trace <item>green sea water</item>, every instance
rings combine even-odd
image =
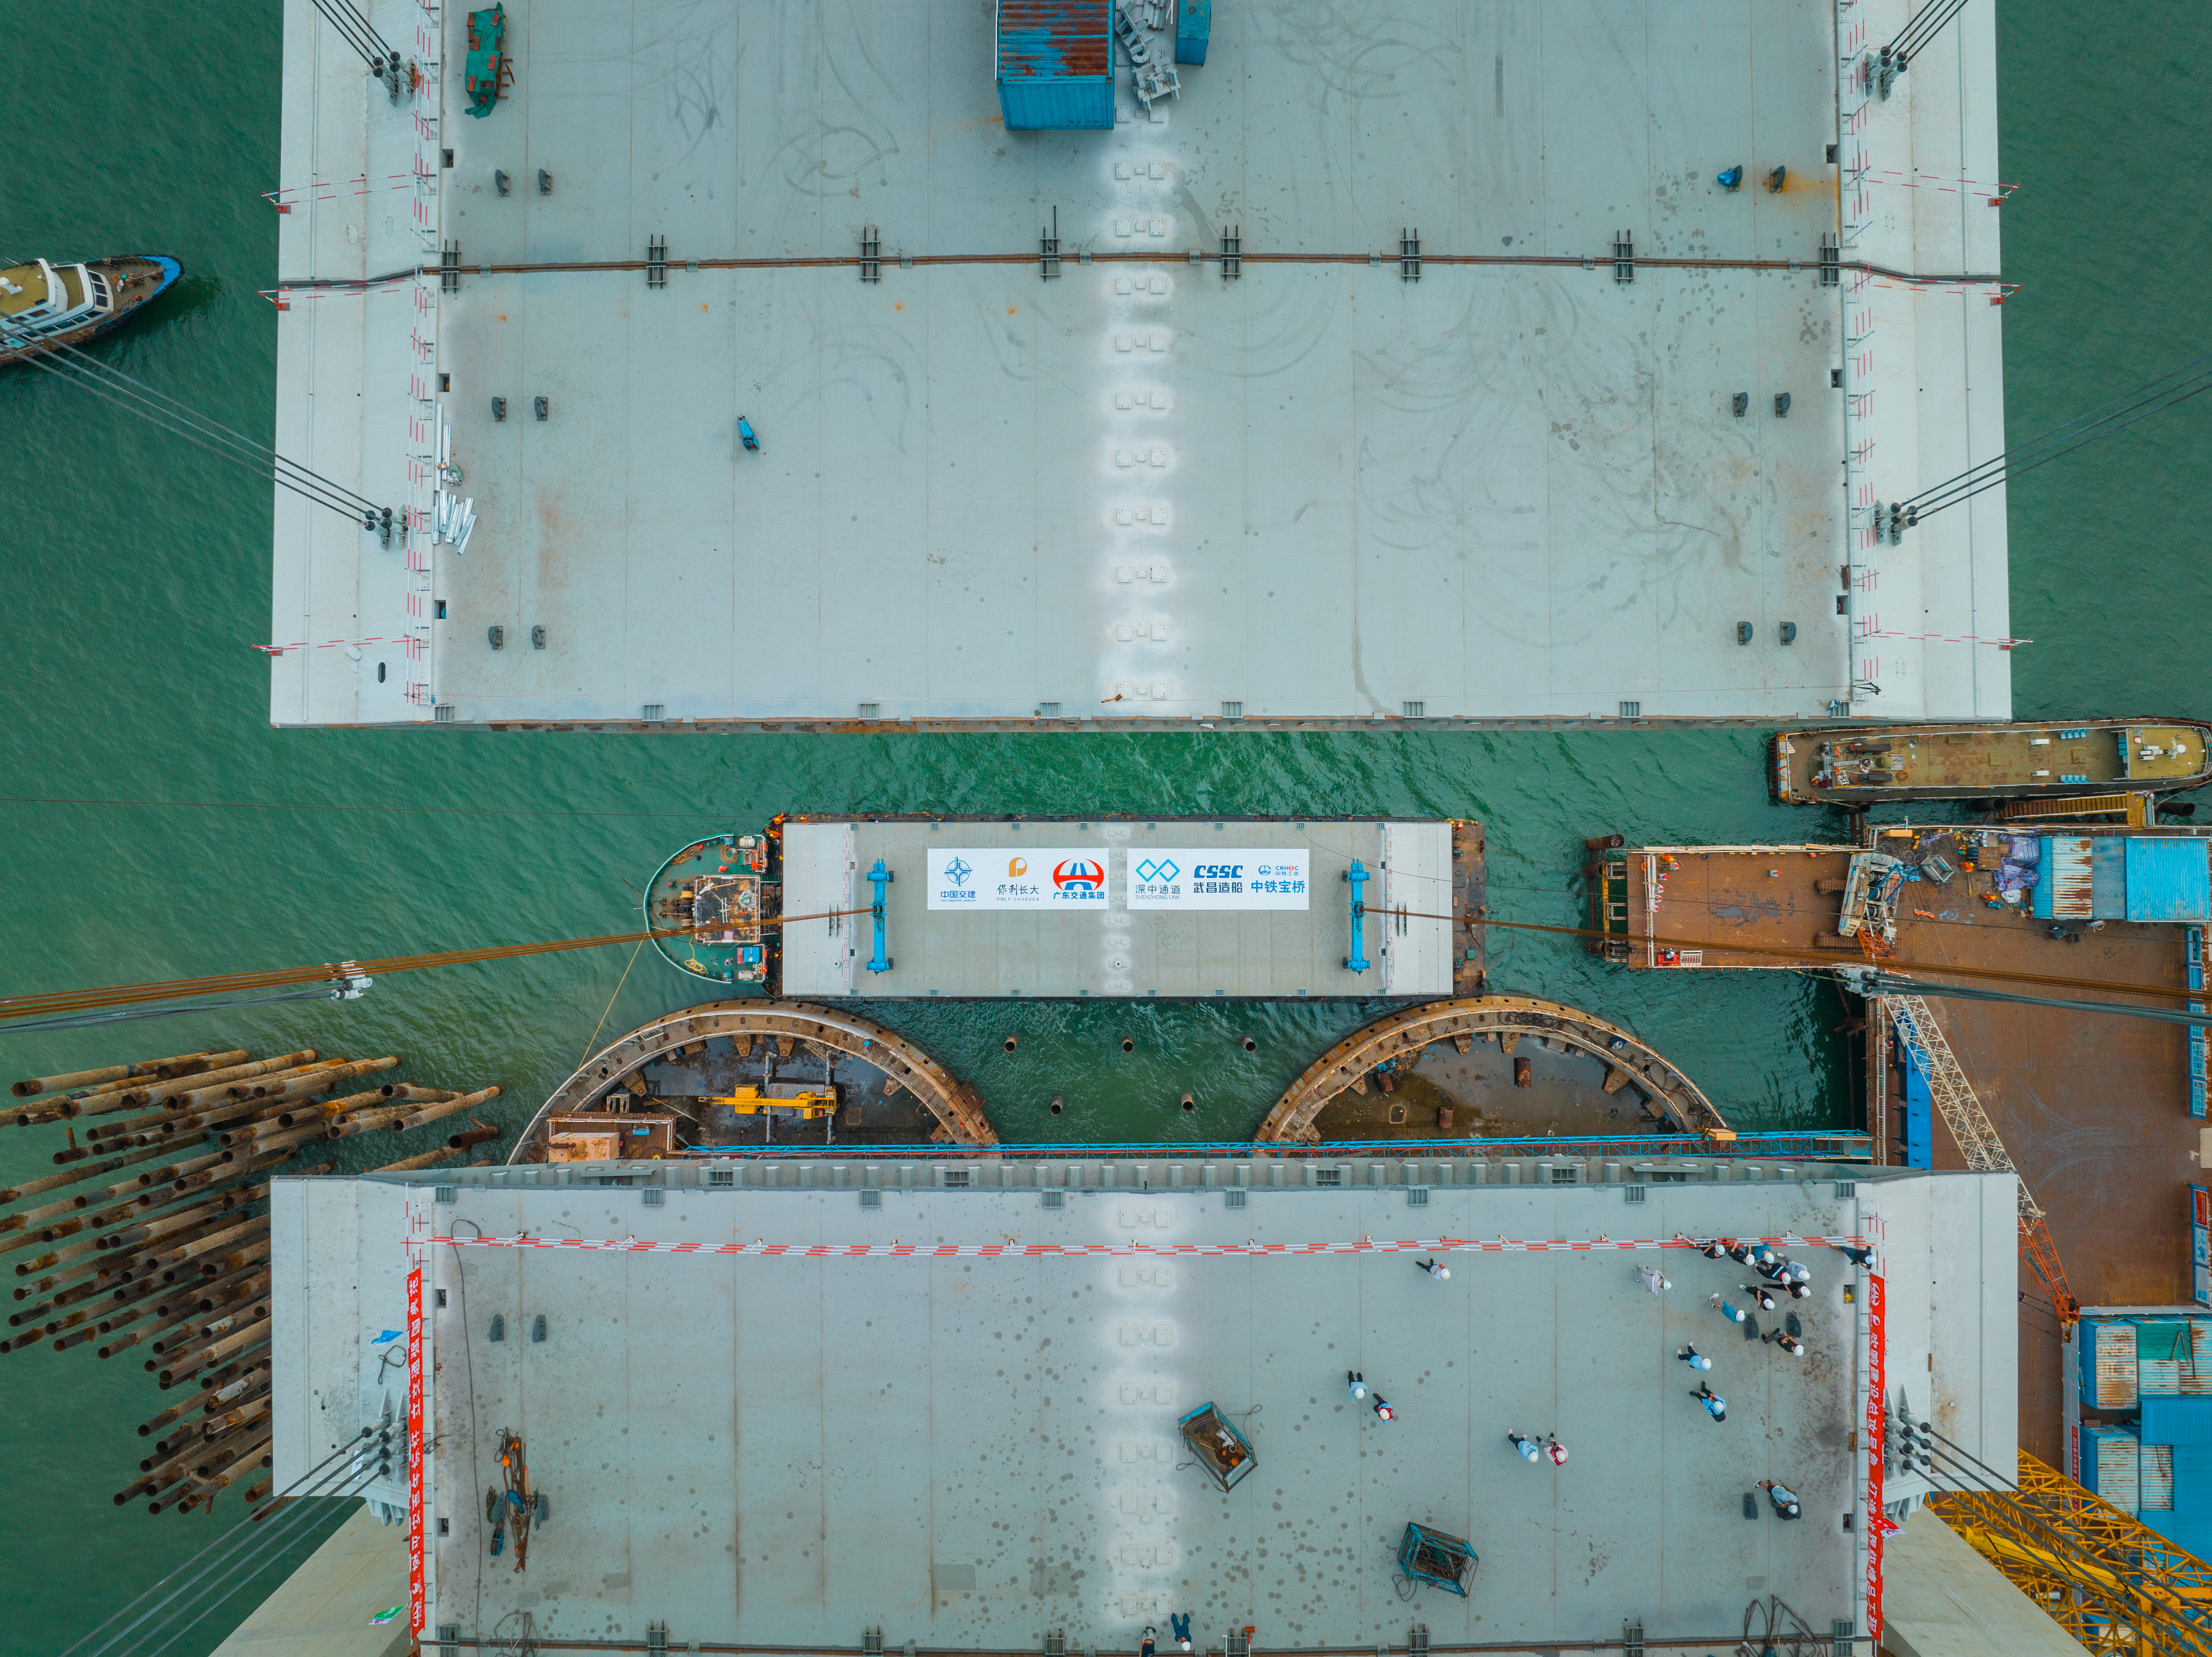
[[[1486,824],[1493,914],[1578,924],[1583,836],[1713,841],[1813,838],[1840,825],[1766,802],[1759,732],[812,737],[584,736],[440,731],[276,733],[266,726],[269,487],[33,370],[0,370],[0,605],[9,657],[0,738],[0,994],[629,929],[645,875],[689,837],[790,811],[1461,815]],[[276,221],[259,192],[277,184],[277,8],[269,0],[190,9],[58,0],[9,11],[14,134],[0,185],[0,258],[169,252],[188,277],[100,355],[250,433],[271,429]],[[2201,354],[2212,224],[2200,210],[2212,27],[2206,8],[2167,1],[2120,27],[2085,3],[2000,11],[2002,175],[2022,186],[2005,207],[2007,427],[2016,442]],[[2203,501],[2212,457],[2212,399],[2024,478],[2009,499],[2014,672],[2019,716],[2212,713],[2198,671],[2212,589]],[[1008,1140],[1245,1136],[1286,1081],[1371,1008],[904,1005],[870,1008],[979,1086]],[[8,1077],[211,1046],[404,1054],[411,1077],[507,1090],[491,1119],[516,1126],[592,1043],[702,996],[652,954],[618,950],[390,978],[351,1008],[308,1002],[0,1041]],[[143,1451],[131,1426],[169,1401],[139,1369],[40,1349],[0,1358],[6,1569],[0,1572],[0,1652],[54,1653],[237,1517],[179,1520],[111,1504]],[[1836,992],[1790,977],[1678,978],[1606,971],[1568,940],[1493,933],[1492,985],[1575,1003],[1632,1027],[1684,1066],[1739,1127],[1841,1126],[1850,1111]],[[51,1130],[0,1136],[0,1179],[42,1171]],[[265,1590],[272,1572],[169,1650],[204,1654]],[[1175,1103],[1188,1087],[1205,1106],[1187,1121]]]

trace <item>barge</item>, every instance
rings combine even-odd
[[[779,819],[756,833],[732,832],[692,842],[660,867],[645,892],[644,911],[665,959],[694,978],[808,1001],[906,997],[1423,998],[1475,994],[1481,984],[1482,827],[1458,819],[969,819],[911,817]]]
[[[1829,844],[1626,846],[1618,838],[1592,843],[1593,952],[1632,970],[1827,970],[1871,966],[1925,986],[1919,994],[1854,999],[1840,1027],[1864,1044],[1859,1101],[1878,1163],[1940,1170],[1971,1166],[1945,1112],[1973,1102],[2039,1206],[2071,1297],[2088,1305],[2171,1305],[2212,1301],[2212,1271],[2200,1270],[2191,1228],[2206,1112],[2208,1044],[2204,1029],[2120,1014],[2119,1008],[2203,1010],[2212,937],[2212,837],[2201,828],[1934,824],[1867,827],[1854,842]],[[2035,1299],[2022,1319],[2021,1447],[2063,1465],[2059,1340],[2044,1290],[2024,1269],[2021,1284]],[[1938,1037],[1957,1074],[1933,1055]],[[1954,987],[1999,999],[1954,997]]]
[[[2067,724],[1813,728],[1778,732],[1769,745],[1770,784],[1778,803],[1800,805],[1837,804],[1856,809],[1886,801],[1948,799],[2052,797],[2100,791],[2160,794],[2200,786],[2212,778],[2212,726],[2191,721],[2107,719]]]

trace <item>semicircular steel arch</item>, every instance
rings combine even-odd
[[[1357,1030],[1322,1055],[1283,1094],[1255,1134],[1255,1142],[1318,1140],[1313,1124],[1326,1104],[1387,1059],[1413,1056],[1437,1042],[1450,1041],[1465,1051],[1475,1039],[1506,1039],[1507,1048],[1522,1034],[1543,1036],[1559,1046],[1590,1054],[1609,1064],[1607,1088],[1632,1084],[1655,1110],[1685,1131],[1701,1134],[1727,1131],[1727,1123],[1698,1087],[1658,1052],[1623,1028],[1562,1004],[1523,996],[1486,996],[1428,1002],[1394,1012]]]
[[[517,1141],[509,1162],[518,1160],[548,1114],[582,1111],[650,1064],[677,1054],[687,1045],[715,1037],[775,1040],[786,1053],[800,1043],[827,1049],[870,1063],[915,1095],[953,1143],[983,1148],[999,1143],[974,1087],[957,1079],[916,1045],[857,1014],[809,1003],[743,1001],[708,1004],[672,1014],[633,1031],[587,1059],[547,1098]]]

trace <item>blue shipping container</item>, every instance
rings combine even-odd
[[[1932,1168],[1932,1096],[1927,1076],[1918,1065],[1915,1051],[1907,1044],[1904,1047],[1906,1065],[1904,1094],[1899,1106],[1899,1137],[1904,1143],[1905,1167],[1916,1168]]]
[[[1012,130],[1109,130],[1115,124],[1111,19],[1108,0],[999,0],[994,72],[1005,123]]]
[[[2212,1395],[2149,1397],[2142,1401],[2142,1429],[2148,1441],[2177,1446],[2212,1447]]]
[[[2130,838],[2126,844],[2126,920],[2136,922],[2202,922],[2212,918],[2212,862],[2208,862],[2207,843],[2199,839]]]
[[[1178,64],[1204,65],[1210,34],[1212,0],[1176,0],[1176,61]]]

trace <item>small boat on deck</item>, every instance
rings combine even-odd
[[[159,255],[120,257],[60,265],[43,259],[0,270],[0,366],[65,345],[79,345],[118,326],[181,276],[181,266],[176,259]]]
[[[2212,779],[2212,727],[2193,722],[2114,719],[2063,724],[1809,728],[1778,733],[1770,744],[1770,777],[1775,798],[1786,805],[1838,804],[1855,807],[1886,801],[2058,796],[2100,792],[2156,794],[2192,788]]]

